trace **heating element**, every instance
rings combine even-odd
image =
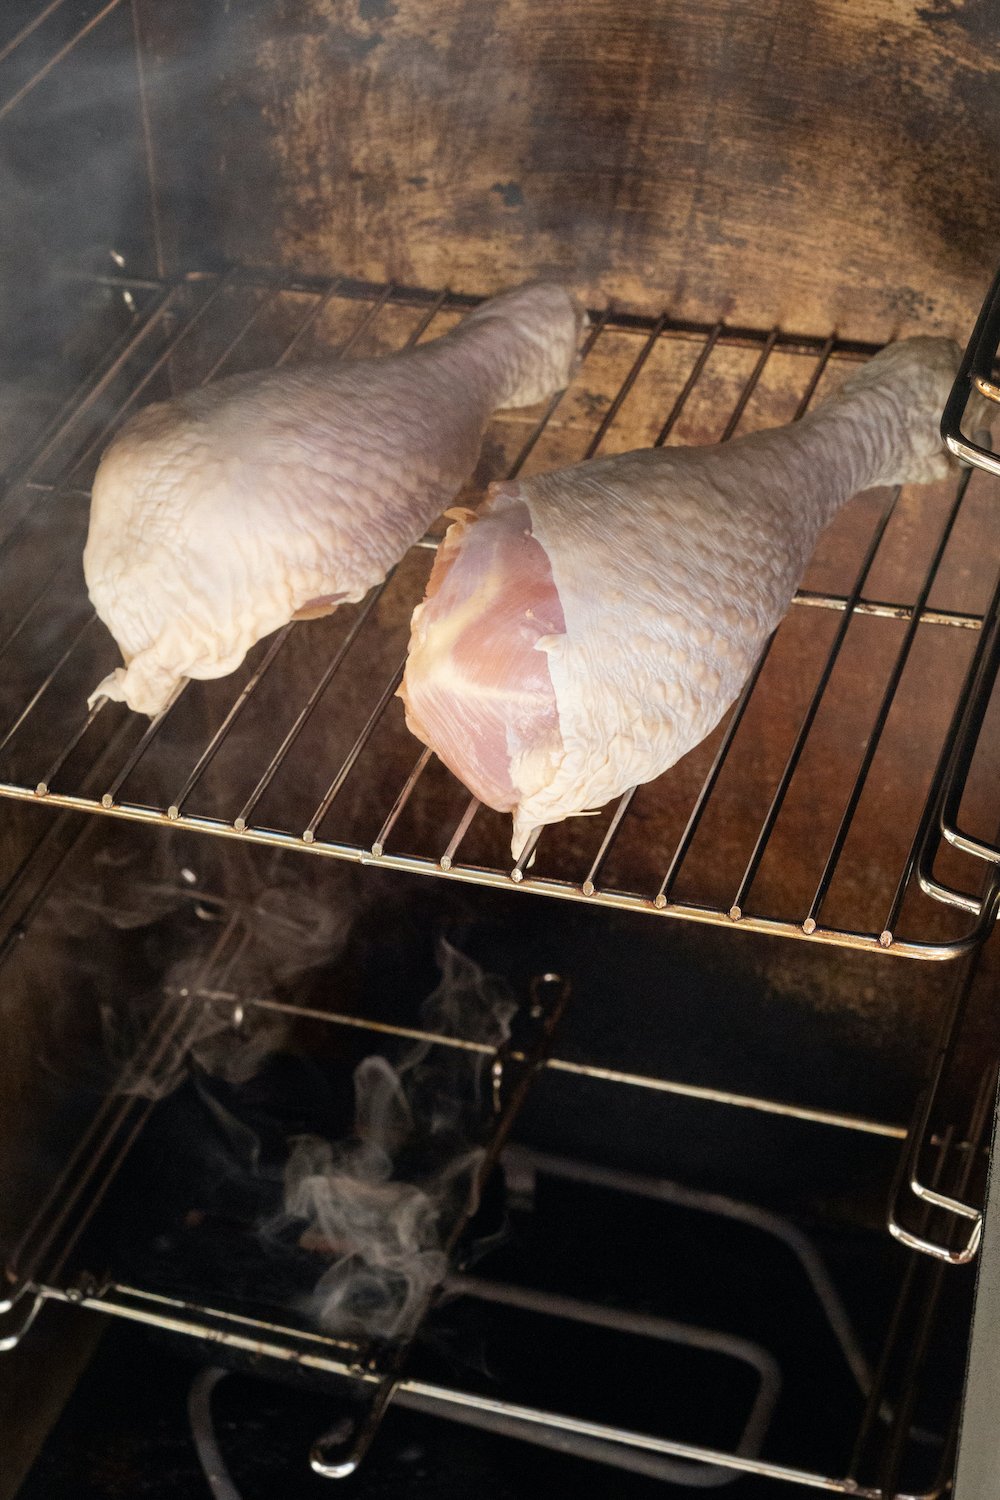
[[[506,819],[481,806],[406,732],[397,693],[412,609],[420,599],[437,539],[429,535],[366,600],[323,621],[288,625],[254,649],[238,673],[214,683],[192,683],[152,722],[102,700],[88,713],[85,696],[118,658],[114,644],[87,606],[79,564],[92,470],[111,433],[143,402],[235,371],[315,356],[387,353],[443,332],[475,299],[439,292],[237,270],[161,282],[107,278],[108,291],[135,309],[132,325],[52,424],[0,505],[0,661],[8,678],[0,743],[0,795],[455,880],[922,959],[948,959],[973,950],[994,923],[1000,891],[996,866],[983,856],[995,833],[995,768],[982,725],[1000,654],[1000,582],[987,548],[996,480],[970,471],[930,491],[877,492],[853,502],[826,536],[790,611],[723,725],[673,770],[600,814],[544,830],[513,864]],[[488,433],[475,486],[639,445],[719,441],[800,415],[873,349],[837,341],[631,315],[611,307],[593,310],[575,382],[536,412],[500,414]],[[941,839],[941,808],[959,801],[979,834],[958,850]],[[24,562],[41,543],[53,560],[43,579]]]

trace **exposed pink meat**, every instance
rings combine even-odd
[[[423,685],[411,702],[404,690],[410,728],[427,743],[433,743],[440,758],[488,805],[511,812],[521,797],[511,775],[511,765],[525,749],[543,761],[561,750],[555,698],[546,655],[538,649],[538,641],[564,631],[565,623],[546,554],[532,536],[526,506],[498,499],[477,514],[464,509],[447,513],[456,519],[438,553],[424,603],[414,613],[407,680]]]

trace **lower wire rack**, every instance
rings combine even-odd
[[[454,1266],[441,1285],[444,1359],[435,1358],[435,1338],[380,1340],[322,1331],[282,1274],[279,1249],[260,1234],[261,1192],[239,1210],[241,1121],[259,1119],[276,1097],[252,1087],[244,1101],[228,1089],[213,1097],[187,1076],[188,1102],[177,1085],[178,1061],[206,1031],[206,1006],[229,1020],[234,1051],[270,1016],[268,1004],[219,989],[240,953],[239,923],[228,921],[189,994],[166,991],[133,1058],[100,1104],[7,1263],[0,1348],[14,1347],[46,1301],[66,1301],[208,1345],[213,1360],[265,1372],[291,1368],[350,1406],[351,1421],[314,1446],[311,1465],[328,1478],[355,1472],[392,1403],[669,1483],[715,1489],[743,1475],[872,1500],[943,1493],[954,1458],[954,1403],[933,1397],[939,1337],[954,1335],[955,1303],[941,1300],[946,1266],[900,1252],[880,1235],[859,1232],[856,1248],[885,1294],[878,1313],[869,1296],[863,1334],[816,1239],[783,1213],[665,1179],[564,1157],[509,1141],[508,1132],[529,1087],[554,1060],[547,1056],[568,992],[555,975],[540,976],[508,1047],[431,1033],[426,1042],[468,1059],[491,1080],[492,1120],[484,1137],[480,1184],[500,1164],[507,1250],[493,1248],[490,1275],[463,1271],[458,1237],[468,1214],[461,1211],[445,1237]],[[651,1280],[609,1300],[578,1284],[571,1245],[586,1264],[621,1254],[629,1237],[642,1232],[671,1245],[678,1284],[708,1282],[713,1314],[654,1309],[664,1286],[660,1253],[645,1261]],[[465,1319],[487,1351],[512,1339],[506,1362],[523,1367],[525,1339],[536,1354],[514,1381],[456,1380],[454,1350]],[[315,1057],[317,1033],[327,1031],[327,1066],[344,1067],[344,1024],[366,1033],[394,1028],[298,1007]],[[983,1120],[966,1136],[939,1143],[933,1184],[963,1186],[981,1142]],[[226,1193],[203,1143],[220,1104],[227,1116]],[[600,1416],[567,1375],[566,1358],[594,1371]],[[826,1433],[802,1435],[800,1410],[820,1409]],[[762,1328],[747,1327],[746,1255]],[[315,1266],[344,1250],[333,1242],[310,1246]],[[202,1175],[191,1178],[191,1129],[198,1133]],[[798,1313],[776,1319],[769,1296]],[[257,1160],[251,1169],[258,1188],[268,1180]],[[628,1417],[620,1416],[619,1386],[627,1395]],[[596,1251],[579,1246],[581,1223]],[[405,1027],[399,1037],[411,1043],[423,1035]]]
[[[406,731],[397,697],[411,614],[425,583],[436,540],[428,536],[365,601],[319,621],[290,625],[259,645],[231,678],[191,685],[151,723],[105,701],[86,712],[86,695],[118,659],[115,645],[88,607],[80,569],[90,478],[108,435],[141,403],[228,373],[331,353],[386,354],[444,331],[476,300],[445,292],[238,270],[166,283],[121,281],[134,323],[52,423],[0,503],[0,795],[494,887],[918,958],[950,959],[976,946],[994,924],[1000,893],[998,868],[941,838],[941,808],[961,787],[963,819],[988,849],[996,831],[998,754],[989,705],[1000,648],[995,478],[978,472],[929,489],[870,493],[852,502],[824,536],[796,601],[724,724],[670,772],[598,814],[549,829],[511,866],[508,820],[480,806]],[[488,431],[470,499],[490,480],[650,444],[715,442],[799,416],[871,350],[853,343],[631,315],[610,308],[595,310],[573,386],[534,412],[501,413]]]

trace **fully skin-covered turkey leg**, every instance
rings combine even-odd
[[[563,287],[540,281],[487,300],[447,334],[414,349],[381,359],[318,362],[232,377],[140,411],[109,445],[95,479],[83,569],[94,608],[115,637],[125,661],[94,692],[151,715],[162,709],[184,679],[221,677],[238,666],[252,644],[290,620],[326,613],[340,602],[357,600],[382,579],[472,475],[486,424],[496,408],[532,405],[569,383],[584,315]]]

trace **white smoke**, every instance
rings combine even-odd
[[[165,1097],[194,1073],[206,1074],[232,1085],[248,1083],[284,1041],[289,1025],[280,1013],[253,1005],[254,998],[287,995],[297,982],[336,962],[344,950],[357,912],[347,885],[334,880],[310,889],[285,862],[247,859],[217,873],[196,868],[157,849],[144,868],[131,852],[102,849],[83,877],[59,893],[60,928],[86,940],[104,927],[128,933],[127,950],[135,956],[145,932],[167,931],[166,952],[181,950],[144,991],[116,985],[104,987],[97,1001],[105,1060],[120,1092],[151,1099]],[[227,924],[234,934],[213,963],[210,956]]]
[[[473,1211],[484,1152],[481,1142],[490,1116],[491,1100],[483,1086],[493,1054],[420,1043],[395,1068],[383,1056],[367,1056],[355,1069],[354,1136],[335,1145],[314,1135],[297,1138],[286,1166],[284,1200],[287,1218],[306,1222],[298,1243],[332,1260],[309,1299],[309,1310],[323,1328],[343,1336],[395,1339],[413,1332],[430,1295],[448,1270],[445,1247],[456,1220]],[[516,1003],[506,986],[443,940],[439,948],[442,980],[421,1009],[422,1026],[431,1031],[497,1048],[507,1040]]]

